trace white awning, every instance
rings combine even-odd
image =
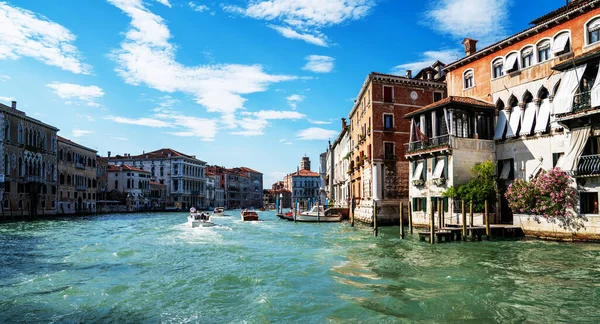
[[[591,107],[596,107],[600,106],[600,69],[599,69],[594,83],[591,90]],[[600,23],[600,19],[598,19],[597,21],[599,25]]]
[[[418,163],[413,174],[413,180],[421,180],[423,177],[423,161],[419,162]]]
[[[498,117],[497,123],[496,125],[494,139],[502,139],[506,127],[507,121],[507,114],[505,110],[500,110]]]
[[[565,153],[564,163],[561,165],[561,169],[565,171],[577,171],[577,163],[582,153],[589,138],[591,131],[590,125],[585,127],[571,130],[569,137],[569,145]]]
[[[552,46],[551,51],[554,54],[560,53],[566,50],[566,47],[569,40],[569,34],[565,32],[557,37],[554,41]]]
[[[548,41],[544,41],[538,45],[538,50],[543,50],[547,48],[550,48],[550,42]]]
[[[504,73],[507,73],[515,70],[518,69],[517,55],[513,53],[506,58],[506,62],[504,66]]]
[[[578,87],[583,74],[586,68],[587,64],[582,64],[584,65],[579,66],[574,69],[571,69],[565,72],[564,73],[561,79],[559,87],[555,95],[553,102],[553,114],[561,114],[570,113],[573,108],[573,97]]]
[[[536,133],[541,133],[545,132],[548,126],[550,111],[550,103],[549,99],[545,99],[543,100],[542,100],[538,115],[537,116],[536,123],[534,131]]]
[[[512,108],[512,110],[509,121],[508,126],[508,128],[506,134],[506,138],[515,137],[519,135],[518,131],[519,129],[521,118],[521,108],[517,106],[516,106]]]
[[[533,50],[533,48],[531,47],[529,48],[528,48],[522,51],[521,55],[522,57],[526,57],[532,54]]]
[[[600,29],[600,19],[596,19],[588,25],[588,32],[592,32]]]
[[[444,159],[438,159],[437,162],[433,175],[433,178],[441,178],[445,176],[443,174],[445,166]]]
[[[500,174],[499,179],[501,179],[505,180],[509,177],[512,165],[511,167],[511,165],[510,160],[507,160],[503,161],[502,169]]]
[[[532,103],[528,103],[526,106],[520,133],[522,135],[530,135],[532,131],[533,125],[535,119],[536,109],[536,105]]]

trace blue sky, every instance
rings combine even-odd
[[[234,0],[230,1],[182,0],[25,0],[0,2],[0,102],[8,105],[16,99],[20,110],[60,129],[60,135],[97,150],[103,155],[141,152],[170,147],[208,162],[228,167],[248,166],[264,173],[265,187],[295,169],[304,153],[311,157],[314,171],[318,169],[318,155],[326,149],[328,138],[334,139],[340,129],[340,117],[346,117],[367,74],[372,71],[403,74],[406,68],[417,70],[438,59],[448,63],[464,55],[460,42],[465,36],[479,40],[478,49],[526,28],[531,20],[565,4],[562,0],[524,2],[513,0],[436,0],[414,1],[378,0]]]

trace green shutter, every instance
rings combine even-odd
[[[422,207],[422,209],[425,213],[427,210],[427,200],[425,197],[421,199]]]
[[[417,211],[416,206],[416,198],[412,198],[412,211]]]
[[[448,197],[444,197],[443,200],[443,204],[444,212],[448,212],[448,201],[449,203]]]
[[[432,160],[432,171],[434,171],[436,167],[437,162],[437,158],[435,156]]]
[[[427,181],[427,159],[424,159],[423,162],[423,181]]]
[[[448,160],[449,160],[447,155],[445,156],[444,157],[444,177],[445,179],[449,179],[448,168]]]

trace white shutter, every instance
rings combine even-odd
[[[418,163],[413,174],[412,180],[421,180],[423,175],[423,161],[422,161]]]
[[[504,162],[503,160],[503,165],[499,178],[505,180],[509,177],[512,165],[511,167],[511,165],[510,160],[505,160]]]
[[[576,69],[571,69],[563,73],[563,77],[561,79],[559,87],[555,95],[553,102],[553,107],[554,109],[553,114],[562,114],[571,112],[573,108],[573,97],[579,85],[579,83],[586,68],[587,64],[582,65],[575,68]]]
[[[566,49],[567,44],[569,40],[569,34],[565,32],[554,39],[554,42],[550,51],[554,54],[560,53],[565,51]]]
[[[588,24],[588,32],[592,32],[600,29],[600,19],[597,19]]]
[[[501,110],[499,113],[498,120],[496,125],[494,139],[502,139],[507,122],[507,115],[505,110]]]
[[[531,132],[533,127],[533,123],[535,118],[536,108],[535,104],[532,103],[528,103],[526,107],[521,128],[520,134],[523,135],[529,135]]]
[[[441,178],[444,170],[445,164],[444,159],[438,159],[437,162],[436,167],[434,171],[433,178]]]
[[[596,77],[596,78],[591,90],[591,107],[595,107],[600,106],[600,68]],[[600,23],[600,19],[598,19],[597,21],[599,25]]]
[[[515,54],[510,54],[506,59],[506,63],[504,66],[504,73],[507,73],[515,70],[518,69],[517,58],[518,56]]]
[[[541,104],[539,112],[537,116],[535,129],[534,130],[535,133],[541,133],[546,131],[548,125],[550,113],[550,104],[549,99],[544,99]]]
[[[512,108],[512,111],[510,116],[510,120],[508,124],[508,127],[506,135],[507,138],[514,137],[518,136],[518,128],[520,124],[521,116],[521,111],[520,107],[516,106]]]

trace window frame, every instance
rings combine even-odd
[[[471,89],[471,88],[475,87],[474,76],[474,71],[471,67],[470,69],[465,70],[462,75],[463,86],[463,90]],[[466,81],[470,80],[470,85],[466,84],[469,83]]]
[[[390,113],[384,113],[382,114],[383,118],[383,129],[385,130],[389,130],[394,129],[395,125],[394,114]],[[386,118],[387,116],[391,116],[391,127],[386,127]]]
[[[394,103],[394,87],[390,85],[382,85],[382,102],[387,103]],[[390,101],[386,101],[385,94],[385,89],[387,88],[391,88],[391,96]]]
[[[584,23],[583,28],[584,28],[585,46],[589,46],[596,45],[600,43],[600,28],[597,29],[591,32],[589,30],[589,25],[590,25],[597,20],[600,21],[600,15],[598,15],[591,18]],[[592,33],[596,33],[598,38],[595,42],[591,42],[591,39]]]
[[[556,57],[564,55],[569,53],[573,51],[572,37],[571,30],[569,29],[559,30],[556,34],[555,33],[552,37],[551,47],[550,52],[554,57],[554,53],[552,53],[552,48],[554,45],[554,43],[559,36],[563,34],[567,34],[568,35],[568,39],[567,43],[568,47],[568,50],[561,52],[557,53]]]
[[[504,64],[504,56],[500,56],[495,58],[491,61],[492,80],[493,79],[497,79],[502,77],[505,75],[503,70]],[[499,74],[497,73],[497,69],[499,69]]]
[[[531,45],[526,45],[525,47],[521,49],[519,53],[520,57],[521,69],[529,68],[537,63],[534,56],[535,48]],[[531,50],[531,52],[528,56],[524,56],[524,52],[527,50]],[[526,60],[527,57],[528,59],[528,65],[525,64]]]
[[[396,143],[392,141],[383,141],[383,146],[384,150],[383,155],[384,159],[393,158],[395,155],[396,157],[395,150],[395,145]],[[392,153],[389,157],[386,151],[386,144],[391,144],[392,146]]]

